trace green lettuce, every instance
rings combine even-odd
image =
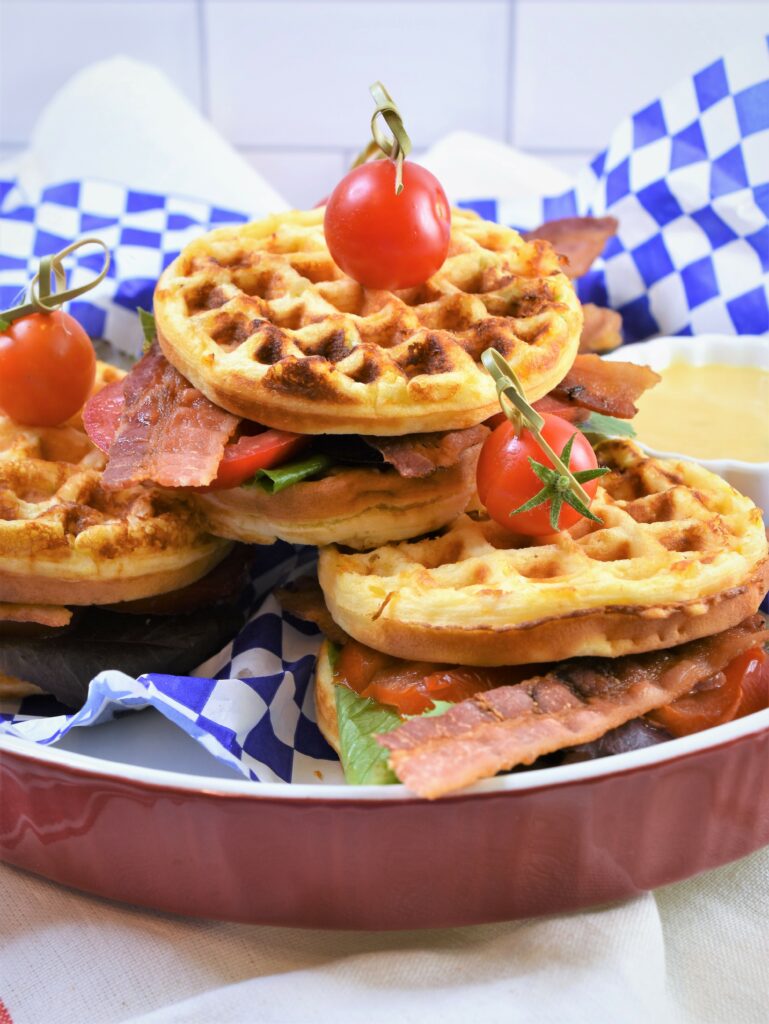
[[[258,488],[269,494],[274,494],[286,488],[323,472],[334,464],[333,459],[323,454],[316,454],[300,460],[296,460],[270,469],[259,469],[254,476],[241,486]]]
[[[149,351],[156,338],[156,322],[153,314],[139,307],[137,310],[144,337],[143,350],[145,354]]]
[[[592,411],[588,419],[579,424],[579,429],[585,434],[596,440],[614,437],[634,438],[636,434],[631,422]]]
[[[397,712],[371,699],[363,697],[345,685],[335,684],[337,717],[340,740],[340,755],[347,782],[354,785],[393,784],[399,781],[388,765],[389,752],[376,741],[375,735],[390,732],[404,721]],[[420,716],[409,717],[423,717],[443,714],[453,704],[440,701]]]

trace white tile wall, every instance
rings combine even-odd
[[[544,155],[566,171],[576,171],[606,140],[616,122],[681,77],[740,41],[769,31],[769,0],[333,0],[0,0],[0,160],[24,143],[47,97],[80,66],[121,52],[157,64],[274,185],[297,205],[310,205],[328,192],[367,137],[371,105],[366,86],[377,76],[383,79],[399,102],[418,150],[451,129],[472,129]]]
[[[620,2],[613,0],[598,2],[551,2],[547,0],[519,0],[516,8],[514,99],[509,135],[524,149],[597,149],[604,145],[614,125],[625,115],[637,110],[685,75],[700,68],[743,40],[769,31],[769,2]]]

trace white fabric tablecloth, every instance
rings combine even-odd
[[[392,933],[307,931],[178,919],[83,896],[17,870],[0,865],[0,1024],[241,1024],[290,1024],[313,1021],[432,1024],[515,1022],[519,1024],[603,1024],[767,1024],[769,1012],[769,848],[735,864],[618,905],[562,917],[438,931]]]

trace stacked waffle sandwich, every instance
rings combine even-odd
[[[159,279],[154,304],[158,342],[124,381],[122,413],[114,419],[107,402],[90,406],[91,435],[110,453],[105,483],[112,488],[148,483],[197,489],[197,500],[211,530],[223,537],[250,542],[338,543],[358,549],[416,536],[443,526],[465,510],[475,491],[475,463],[488,430],[481,423],[498,410],[494,385],[480,363],[481,352],[493,345],[516,368],[532,401],[549,393],[573,367],[583,319],[575,292],[548,243],[523,241],[517,233],[463,212],[454,215],[449,254],[440,270],[420,287],[397,292],[367,290],[342,272],[332,260],[325,242],[322,211],[286,213],[255,224],[218,229],[188,246]],[[292,459],[248,472],[248,452],[284,444]],[[229,470],[244,464],[247,478]]]
[[[499,411],[494,384],[480,362],[491,347],[508,359],[528,400],[581,421],[590,409],[627,417],[634,413],[633,399],[655,379],[641,369],[577,354],[583,317],[572,287],[552,247],[464,212],[454,212],[448,256],[438,271],[418,287],[392,291],[367,289],[343,273],[328,254],[320,212],[282,214],[260,223],[217,230],[190,245],[162,275],[155,293],[156,342],[110,400],[89,405],[89,430],[109,455],[105,487],[156,485],[189,492],[213,534],[262,544],[277,539],[320,545],[320,590],[304,589],[286,595],[286,608],[321,623],[329,639],[319,658],[316,690],[319,724],[355,782],[398,778],[430,798],[561,749],[590,742],[719,678],[737,657],[760,646],[766,634],[755,614],[769,579],[766,541],[759,511],[717,477],[692,465],[646,458],[627,441],[604,442],[599,455],[607,470],[593,502],[594,518],[545,538],[529,539],[489,520],[475,493],[475,464],[489,431],[483,422]],[[364,746],[365,771],[353,761]],[[264,464],[265,449],[281,456]]]
[[[140,672],[155,665],[159,670],[188,670],[214,650],[223,642],[225,630],[212,628],[216,620],[186,626],[188,651],[179,659],[179,646],[158,629],[154,614],[190,609],[191,590],[228,556],[233,544],[208,533],[191,501],[184,495],[137,487],[109,491],[103,484],[104,455],[87,438],[80,414],[55,427],[25,427],[0,414],[0,694],[24,694],[35,683],[74,705],[82,701],[89,679],[105,666]],[[95,394],[121,380],[123,372],[100,362],[96,367]],[[190,651],[189,638],[197,633],[197,640]],[[205,589],[210,608],[211,590]]]

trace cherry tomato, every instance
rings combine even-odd
[[[96,360],[92,344],[86,332],[74,318],[61,310],[48,313],[33,313],[13,321],[6,332],[0,334],[0,408],[17,423],[33,426],[57,426],[79,411],[89,394],[95,380]]]
[[[480,499],[493,519],[512,532],[533,536],[551,535],[553,531],[549,521],[550,501],[528,511],[511,516],[510,513],[536,495],[544,486],[529,465],[529,457],[551,469],[552,463],[526,427],[518,437],[512,423],[506,420],[494,429],[483,445],[477,468],[477,488]],[[559,456],[568,441],[576,432],[568,467],[574,472],[597,468],[596,456],[586,437],[577,430],[574,425],[553,414],[545,414],[542,435]],[[582,516],[564,502],[558,520],[559,529],[563,530],[575,524]],[[582,485],[591,499],[595,494],[599,480],[590,480]]]
[[[215,479],[205,490],[232,488],[239,486],[251,477],[260,469],[267,469],[285,462],[306,447],[312,440],[311,436],[270,429],[251,435],[243,435],[227,445]]]
[[[364,164],[350,171],[335,188],[327,202],[324,223],[326,240],[333,259],[344,272],[367,288],[394,290],[408,288],[421,284],[440,268],[447,255],[450,236],[450,208],[444,191],[437,179],[426,169],[407,161],[403,165],[403,188],[399,195],[395,194],[396,165],[387,159]]]

